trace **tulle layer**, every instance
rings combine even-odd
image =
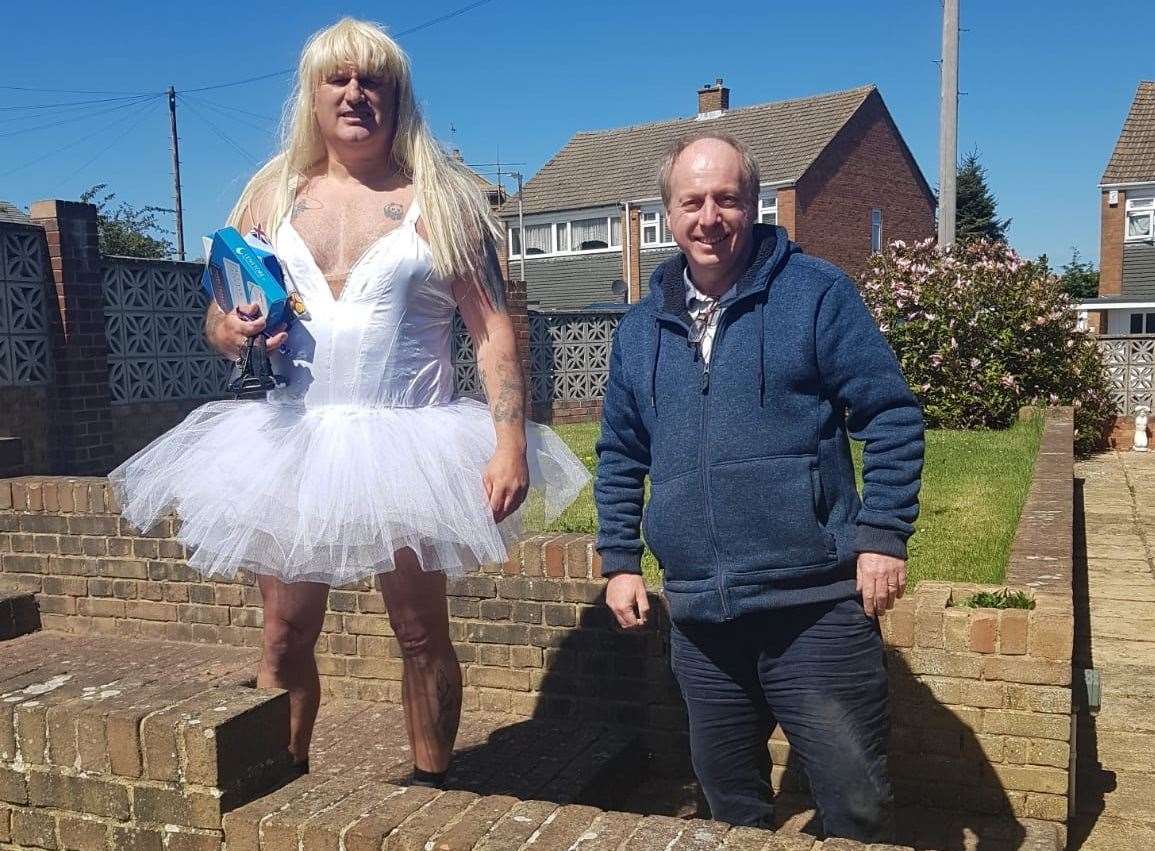
[[[206,404],[113,471],[109,477],[120,498],[125,518],[142,530],[173,510],[181,519],[179,539],[193,550],[188,564],[208,576],[232,576],[240,569],[273,575],[287,581],[317,581],[341,586],[393,568],[395,551],[412,548],[423,568],[459,575],[485,564],[506,562],[509,545],[520,536],[528,519],[548,524],[570,504],[590,478],[583,465],[552,430],[534,423],[526,424],[531,495],[515,513],[498,524],[493,521],[481,476],[495,449],[495,433],[488,407],[472,399],[458,399],[449,404],[412,408],[341,406],[309,407],[254,401],[221,401]]]

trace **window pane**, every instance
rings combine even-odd
[[[1150,209],[1155,203],[1155,199],[1129,199],[1127,205],[1129,209]]]
[[[671,243],[674,241],[669,227],[668,217],[662,214],[662,224],[663,242],[667,243]]]
[[[658,243],[657,228],[657,224],[650,224],[644,226],[642,229],[642,241],[643,245],[652,245]]]
[[[768,224],[772,225],[776,224],[776,211],[773,207],[767,211],[763,211],[761,215],[760,222],[764,224]]]
[[[877,208],[871,210],[871,249],[872,253],[877,253],[881,251],[882,245],[882,211]]]
[[[526,255],[553,253],[553,224],[548,224],[526,225],[525,241]]]
[[[1155,313],[1145,313],[1145,327],[1144,332],[1147,334],[1155,334]]]
[[[610,245],[613,247],[618,247],[621,243],[621,216],[610,218]]]
[[[1143,331],[1143,315],[1138,313],[1134,313],[1130,315],[1130,334],[1141,334]]]
[[[569,234],[568,223],[561,223],[557,225],[557,251],[565,251],[569,250]]]
[[[510,251],[511,255],[517,256],[521,254],[521,250],[520,229],[516,227],[512,227],[509,232],[510,234]]]
[[[1127,230],[1127,234],[1128,238],[1142,238],[1151,236],[1151,213],[1135,213],[1128,215]]]
[[[605,248],[609,247],[609,232],[606,218],[601,218],[578,220],[570,223],[572,243],[574,250],[589,250]]]

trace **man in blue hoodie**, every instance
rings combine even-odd
[[[714,817],[732,824],[770,827],[773,823],[767,738],[775,723],[780,724],[809,781],[826,834],[869,842],[887,839],[890,786],[886,768],[889,723],[884,655],[877,619],[904,592],[906,543],[917,515],[923,448],[922,414],[889,348],[849,278],[832,264],[804,255],[780,227],[755,224],[759,186],[758,166],[745,146],[728,135],[706,131],[677,142],[661,165],[659,183],[671,230],[681,252],[654,271],[650,294],[623,317],[615,335],[605,399],[595,493],[607,604],[625,630],[645,625],[648,607],[641,573],[642,535],[663,569],[663,588],[671,619],[671,662],[688,710],[692,762]],[[862,499],[858,495],[848,436],[864,441]],[[650,476],[651,495],[643,513],[644,478]]]

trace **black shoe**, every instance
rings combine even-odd
[[[414,767],[411,776],[407,785],[431,788],[442,790],[446,788],[445,783],[448,770],[440,772],[430,772]]]
[[[308,758],[303,760],[293,762],[290,769],[299,777],[309,773],[309,762]]]

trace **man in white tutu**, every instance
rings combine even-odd
[[[524,420],[524,384],[492,244],[500,231],[469,173],[438,148],[415,103],[407,59],[396,43],[374,24],[345,19],[313,36],[303,50],[281,151],[253,176],[229,219],[242,232],[268,239],[306,312],[286,329],[266,329],[275,370],[289,381],[261,400],[207,403],[110,474],[129,519],[142,529],[171,509],[181,517],[180,539],[194,550],[188,563],[208,576],[232,576],[239,568],[256,574],[264,605],[263,650],[257,685],[287,689],[291,703],[291,753],[306,772],[310,738],[321,695],[315,653],[330,588],[376,575],[403,660],[403,698],[414,763],[413,783],[442,786],[451,757],[461,709],[462,675],[448,633],[446,578],[508,559],[508,544],[520,534],[527,493],[540,498],[545,518],[557,515],[589,479],[582,464],[549,429]],[[459,310],[474,341],[489,405],[454,396],[451,333],[453,310]],[[213,306],[206,317],[206,337],[215,350],[235,359],[265,325]]]

